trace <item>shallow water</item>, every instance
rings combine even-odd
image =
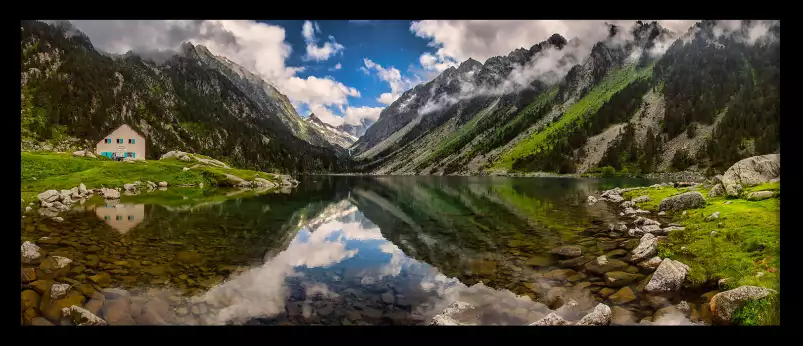
[[[645,186],[655,181],[628,179],[527,178],[487,177],[378,177],[306,176],[292,193],[272,193],[247,197],[218,198],[222,193],[177,188],[135,196],[125,196],[116,206],[96,198],[63,214],[64,222],[38,218],[31,213],[22,221],[22,238],[42,247],[43,257],[57,255],[72,259],[69,272],[50,274],[37,270],[37,277],[100,290],[115,287],[125,289],[132,298],[107,293],[99,315],[113,324],[252,324],[347,325],[424,324],[456,299],[481,307],[474,321],[483,324],[519,324],[532,323],[560,305],[547,296],[551,288],[564,287],[563,299],[573,298],[587,309],[600,301],[632,311],[635,321],[655,311],[632,283],[637,299],[620,305],[604,299],[598,293],[605,287],[600,275],[571,273],[567,279],[552,270],[570,267],[549,252],[560,245],[582,245],[585,255],[619,257],[613,253],[627,236],[607,236],[607,224],[618,221],[614,209],[601,202],[590,208],[584,203],[589,194],[614,187]],[[95,285],[90,276],[106,273],[112,279]],[[111,301],[127,299],[123,307]]]

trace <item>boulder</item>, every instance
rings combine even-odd
[[[670,227],[663,228],[662,232],[663,234],[667,234],[673,231],[680,230],[685,230],[685,227],[677,226],[668,226]]]
[[[658,221],[652,220],[651,219],[640,216],[633,222],[637,225],[643,225],[641,226],[651,225],[655,225],[660,226],[660,224]]]
[[[657,251],[658,240],[653,234],[647,233],[642,236],[637,247],[632,251],[631,259],[635,262],[638,262],[656,255]]]
[[[588,272],[593,273],[598,275],[602,275],[608,272],[613,271],[623,270],[628,267],[628,264],[620,260],[613,259],[609,259],[605,256],[600,256],[595,259],[585,264],[585,268]]]
[[[21,246],[21,255],[23,263],[33,263],[40,259],[41,255],[39,252],[40,248],[36,245],[26,240]]]
[[[644,234],[657,234],[659,235],[664,233],[664,230],[660,228],[660,226],[652,224],[648,225],[645,225],[640,227],[641,232]]]
[[[755,191],[757,192],[752,192],[747,195],[746,198],[748,200],[754,201],[768,199],[773,197],[774,196],[774,192],[770,191]]]
[[[127,191],[136,191],[137,187],[137,185],[133,184],[124,184],[124,189]]]
[[[432,318],[429,324],[432,325],[450,326],[457,325],[464,325],[464,323],[458,321],[455,316],[474,309],[474,306],[464,302],[456,301],[451,304],[446,308],[439,314]]]
[[[679,211],[688,209],[701,208],[705,206],[705,200],[702,194],[696,190],[692,192],[688,192],[674,196],[668,197],[662,200],[659,205],[659,211]]]
[[[708,197],[717,197],[721,196],[725,194],[725,190],[721,184],[718,184],[712,188],[708,193]]]
[[[608,297],[611,301],[618,305],[626,304],[635,300],[636,298],[634,293],[630,287],[626,286],[621,288],[616,292]]]
[[[624,199],[618,194],[612,193],[607,196],[607,198],[608,200],[614,203],[619,203],[623,201]]]
[[[637,281],[644,276],[640,274],[633,274],[621,271],[612,271],[604,274],[603,278],[607,286],[612,287],[620,287],[625,286]]]
[[[57,190],[48,190],[44,192],[37,195],[38,198],[41,203],[51,203],[61,199],[61,196]]]
[[[76,151],[72,153],[72,155],[78,157],[82,157],[86,156],[86,152],[82,150],[80,151]]]
[[[101,190],[103,195],[105,199],[119,199],[120,197],[120,192],[114,189],[102,188]]]
[[[768,182],[773,179],[780,177],[780,154],[770,154],[768,155],[756,156],[744,159],[737,162],[728,169],[723,175],[721,179],[723,187],[728,195],[735,197],[739,195],[742,187],[755,185]]]
[[[706,216],[706,221],[711,221],[719,218],[720,213],[717,211],[711,215],[707,217]]]
[[[756,286],[742,286],[725,292],[718,293],[711,298],[710,307],[714,321],[720,324],[731,324],[734,313],[748,302],[766,297],[772,294],[776,294],[778,291]]]
[[[645,287],[645,291],[653,293],[672,292],[679,290],[689,270],[689,267],[681,262],[669,259],[664,259],[657,268],[653,274],[650,280]]]
[[[597,199],[593,196],[588,196],[587,201],[588,204],[591,205],[595,204],[597,201]]]
[[[566,257],[577,257],[582,255],[582,249],[580,246],[572,245],[566,245],[568,246],[563,246],[556,248],[554,248],[551,252],[554,254]]]
[[[86,297],[80,293],[74,290],[68,290],[62,297],[55,299],[50,296],[51,292],[47,292],[44,296],[40,304],[40,311],[42,312],[42,316],[53,322],[61,321],[63,314],[63,309],[75,305],[81,307],[86,300]]]
[[[100,318],[91,312],[81,307],[74,305],[66,308],[62,309],[63,316],[68,318],[77,326],[103,326],[107,325],[106,321]]]
[[[663,260],[660,257],[656,256],[644,261],[637,263],[639,267],[644,269],[653,271],[657,269]]]
[[[158,183],[158,187],[167,187],[168,185],[168,183],[164,181],[162,181]]]
[[[530,324],[530,326],[556,326],[569,325],[569,322],[564,319],[554,312],[552,312],[543,318],[537,321]]]
[[[625,201],[621,203],[621,207],[624,208],[631,208],[635,206],[635,203],[631,201]]]
[[[643,195],[632,199],[632,202],[637,203],[639,203],[651,201],[651,197],[646,195]]]
[[[26,284],[31,282],[36,281],[36,273],[34,268],[21,268],[21,283],[26,283]]]

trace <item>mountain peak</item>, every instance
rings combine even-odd
[[[470,71],[476,69],[482,68],[483,64],[478,61],[473,59],[474,58],[470,58],[465,61],[461,63],[457,69],[458,72],[465,73]]]
[[[552,36],[551,35],[547,41],[547,42],[561,49],[564,47],[567,42],[567,40],[561,35],[555,32]]]

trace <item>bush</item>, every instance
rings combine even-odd
[[[605,166],[600,169],[600,175],[603,177],[611,177],[615,175],[615,170],[613,167],[609,166]]]
[[[696,133],[696,125],[697,124],[693,123],[688,125],[686,132],[687,138],[691,139],[695,137]]]

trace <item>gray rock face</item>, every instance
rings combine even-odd
[[[760,200],[768,199],[773,197],[774,193],[771,191],[755,191],[757,192],[752,192],[747,195],[746,199],[755,201]]]
[[[621,203],[621,207],[624,208],[631,208],[635,206],[635,203],[631,201],[625,201]]]
[[[692,192],[687,192],[679,195],[668,197],[662,200],[659,205],[659,211],[679,211],[688,209],[701,208],[705,206],[705,200],[702,194],[696,190]]]
[[[120,192],[114,189],[102,188],[102,193],[105,199],[119,199],[120,197]]]
[[[454,316],[475,308],[466,302],[457,301],[450,305],[439,314],[434,317],[430,322],[430,325],[448,326],[465,325],[456,319],[455,320]]]
[[[57,190],[48,190],[44,192],[37,195],[38,198],[40,202],[45,203],[43,202],[51,203],[56,201],[60,199],[62,197],[61,196]]]
[[[780,154],[770,154],[768,155],[756,156],[744,159],[737,162],[726,171],[721,178],[722,184],[727,194],[734,197],[739,195],[743,186],[751,186],[767,182],[773,179],[780,177]]]
[[[708,197],[716,197],[721,196],[725,194],[725,190],[723,186],[720,184],[718,184],[712,188],[709,192]]]
[[[643,235],[639,242],[638,246],[633,250],[631,258],[634,262],[638,262],[656,255],[657,253],[657,249],[658,239],[653,235],[649,233]]]
[[[719,293],[713,296],[710,303],[710,308],[715,322],[722,324],[731,324],[734,313],[748,302],[753,300],[757,300],[765,297],[771,294],[777,293],[777,291],[761,287],[753,286],[741,286],[735,289]]]
[[[73,305],[62,310],[63,315],[71,321],[77,326],[103,326],[107,325],[106,321],[97,316],[84,308]]]
[[[652,293],[673,292],[679,290],[689,270],[688,266],[680,262],[669,259],[664,259],[657,268],[652,277],[645,287],[645,291]]]
[[[644,269],[651,270],[656,270],[659,266],[661,264],[662,260],[660,257],[656,256],[646,260],[639,263],[638,262],[638,266]]]
[[[21,246],[21,255],[23,263],[31,263],[39,259],[42,256],[39,252],[40,248],[36,245],[26,240]]]
[[[607,325],[610,323],[612,315],[611,309],[605,304],[598,304],[591,313],[588,314],[574,325],[581,326],[598,326]]]
[[[558,326],[569,325],[569,322],[565,320],[556,313],[552,312],[543,318],[535,322],[530,324],[530,326]]]
[[[646,195],[643,195],[632,199],[632,202],[637,203],[639,203],[651,201],[651,197]]]

